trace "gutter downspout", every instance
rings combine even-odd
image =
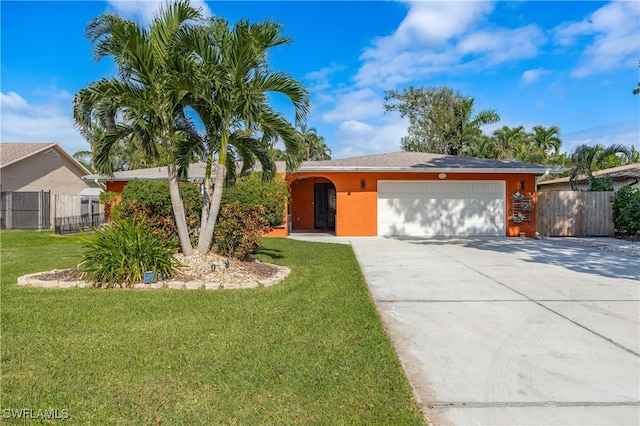
[[[538,177],[535,182],[536,186],[536,191],[538,191],[538,184],[545,178],[550,175],[550,171],[551,170],[547,169],[544,174]]]

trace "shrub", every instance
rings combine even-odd
[[[265,216],[270,226],[277,226],[283,224],[283,217],[289,194],[287,190],[286,182],[282,176],[277,175],[271,180],[263,182],[261,173],[252,173],[251,175],[239,179],[234,186],[227,188],[223,194],[222,199],[222,205],[230,204],[238,202],[245,207],[263,206],[265,211]]]
[[[589,176],[589,191],[614,191],[614,185],[613,181],[609,175],[602,176],[604,177],[599,177]]]
[[[178,265],[178,261],[173,257],[175,247],[163,245],[151,232],[150,228],[144,223],[138,223],[132,220],[127,220],[105,226],[101,229],[95,229],[95,235],[84,240],[84,249],[83,260],[79,265],[80,275],[98,287],[133,286],[133,284],[142,282],[145,271],[152,271],[158,276],[173,276],[173,268]]]
[[[619,189],[616,194],[613,206],[613,218],[616,230],[623,234],[635,235],[640,233],[640,189],[626,186]]]
[[[155,236],[159,237],[163,244],[178,244],[177,231],[170,198],[168,181],[132,181],[125,186],[121,194],[121,200],[117,209],[113,209],[111,219],[115,222],[132,219],[136,222],[146,222]],[[202,197],[198,185],[193,183],[181,183],[180,188],[185,210],[185,214],[190,237],[193,244],[197,239],[199,229],[202,204]]]
[[[261,206],[256,206],[246,207],[238,202],[233,202],[222,207],[219,214],[214,232],[213,243],[213,250],[219,254],[224,256],[231,257],[244,261],[249,259],[261,247],[262,239],[262,235],[270,229],[269,224],[265,217],[265,209]]]
[[[100,192],[99,198],[99,202],[105,206],[105,212],[106,218],[110,220],[114,220],[114,217],[120,217],[120,209],[119,205],[121,198],[120,193],[110,191]]]

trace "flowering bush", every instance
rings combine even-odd
[[[217,221],[214,233],[213,242],[213,250],[217,253],[223,256],[232,257],[241,260],[248,260],[261,246],[263,234],[270,230],[269,223],[265,217],[265,209],[261,206],[246,207],[238,202],[225,205],[221,209]]]

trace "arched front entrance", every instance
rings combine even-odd
[[[291,231],[310,231],[314,230],[335,231],[336,227],[336,213],[337,209],[336,188],[332,181],[323,177],[315,177],[312,176],[295,179],[290,185],[291,197],[290,205]]]

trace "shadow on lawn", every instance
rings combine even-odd
[[[281,254],[283,250],[262,247],[258,250],[257,254],[261,255],[266,256],[272,259],[282,259],[285,257]]]
[[[398,238],[409,240],[416,244],[434,247],[455,244],[472,249],[503,253],[524,255],[519,257],[523,262],[548,264],[566,268],[573,271],[598,275],[611,278],[622,278],[640,280],[640,263],[637,257],[603,250],[578,242],[558,240],[543,240],[508,238],[479,238],[426,239],[410,238]]]

